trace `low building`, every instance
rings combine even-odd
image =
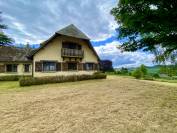
[[[70,25],[58,31],[51,37],[47,40],[42,43],[38,49],[28,52],[30,51],[27,52],[23,49],[18,48],[4,47],[7,49],[11,49],[7,53],[9,54],[0,54],[0,75],[11,75],[9,74],[16,75],[33,75],[34,77],[51,76],[63,75],[84,74],[93,74],[94,72],[99,70],[99,58],[91,43],[89,38],[82,32],[76,27],[74,25]],[[3,49],[0,50],[3,51]],[[10,51],[15,51],[13,52]]]
[[[27,50],[23,48],[9,47],[1,46],[0,49],[0,76],[15,75],[32,75],[32,60],[31,60],[27,58],[27,54],[29,53],[28,50]]]

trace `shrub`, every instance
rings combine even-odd
[[[32,76],[28,76],[14,75],[9,75],[7,76],[0,76],[0,81],[17,81],[22,77],[30,77]]]
[[[137,69],[133,71],[132,76],[136,78],[137,79],[139,79],[143,77],[143,75],[142,71],[138,68]]]
[[[119,74],[118,75],[122,73],[118,70],[117,71],[116,69],[115,74]]]
[[[132,76],[132,72],[129,72],[128,75],[131,76]]]
[[[156,78],[160,78],[160,77],[158,73],[156,73],[152,75],[154,76],[152,77]]]
[[[105,79],[107,75],[103,73],[95,73],[91,76],[94,76],[90,78],[92,79]]]
[[[153,77],[149,75],[146,75],[142,78],[145,80],[154,80],[154,78]]]
[[[84,80],[95,79],[104,79],[106,78],[106,74],[102,73],[95,73],[92,75],[75,75],[65,76],[61,76],[45,77],[25,77],[20,79],[19,82],[20,86],[24,86],[37,85],[51,83],[55,83],[70,82],[80,81]]]
[[[173,76],[172,78],[173,80],[177,80],[177,76]]]

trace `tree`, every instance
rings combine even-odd
[[[120,73],[123,74],[128,74],[128,69],[123,67],[120,69]]]
[[[143,63],[140,67],[141,72],[142,70],[143,75],[147,75],[147,69],[145,65]]]
[[[167,65],[169,66],[165,65],[160,67],[160,72],[161,74],[165,74],[171,77],[174,76],[176,76],[177,74],[177,64],[173,65]]]
[[[0,17],[0,46],[4,46],[9,45],[13,42],[13,40],[3,33],[3,29],[7,29],[7,26],[1,23],[2,21],[1,16]],[[1,11],[0,14],[1,15]]]
[[[156,55],[156,61],[159,62],[164,62],[165,60],[169,60],[169,59],[174,62],[176,61],[177,53],[177,0],[119,0],[117,7],[113,8],[111,12],[111,13],[115,18],[115,19],[119,25],[119,28],[117,29],[119,33],[119,38],[126,38],[124,43],[119,47],[124,51],[134,51],[138,50],[151,51]]]
[[[100,62],[101,66],[101,70],[104,71],[113,71],[112,61],[108,60],[101,60]]]
[[[30,46],[29,42],[27,42],[26,46],[25,44],[23,50],[24,50],[26,54],[28,54],[33,50]]]
[[[143,77],[143,73],[140,68],[138,68],[132,72],[132,76],[133,76],[137,79],[139,79]]]
[[[133,76],[138,79],[139,79],[146,76],[147,74],[147,69],[145,65],[143,63],[141,66],[137,68],[133,71],[132,76]]]

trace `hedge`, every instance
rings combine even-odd
[[[149,75],[146,75],[142,78],[145,80],[154,80],[153,76]]]
[[[63,76],[59,76],[43,77],[29,77],[31,78],[27,77],[29,78],[25,77],[20,79],[19,82],[20,86],[25,86],[38,85],[52,83],[56,83],[69,82],[80,81],[84,80],[97,79],[106,79],[107,75],[103,73],[95,73],[92,75],[77,75]]]
[[[15,75],[10,75],[6,76],[0,76],[0,81],[17,81],[21,78],[26,77],[31,77],[33,76],[29,76]]]

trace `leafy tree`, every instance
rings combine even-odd
[[[132,76],[136,78],[137,79],[139,79],[143,77],[143,73],[140,68],[138,68],[132,72]]]
[[[143,63],[140,67],[141,72],[142,70],[143,75],[147,75],[147,69],[145,65]]]
[[[167,65],[169,66],[165,65],[160,67],[160,72],[161,74],[165,74],[171,77],[172,76],[176,76],[177,74],[177,64],[173,65]]]
[[[101,70],[104,71],[113,71],[112,61],[108,60],[101,60],[100,62],[101,66]]]
[[[4,46],[9,45],[13,42],[13,40],[3,33],[3,29],[7,29],[7,26],[1,23],[2,21],[1,16],[0,17],[0,46]],[[1,11],[0,14],[1,15]]]
[[[111,12],[111,13],[115,18],[119,26],[118,33],[119,31],[119,38],[126,38],[126,40],[120,48],[124,51],[135,51],[141,49],[145,51],[151,51],[155,53],[157,62],[163,62],[170,59],[170,60],[175,62],[177,55],[177,4],[177,0],[119,0],[117,7],[113,8]]]
[[[123,67],[120,69],[120,73],[123,74],[128,74],[128,69]]]
[[[26,46],[25,44],[23,49],[27,55],[33,50],[30,46],[29,42],[27,42]]]
[[[146,76],[147,74],[147,69],[145,65],[143,64],[135,70],[133,71],[132,76],[133,76],[138,79],[139,79]]]

